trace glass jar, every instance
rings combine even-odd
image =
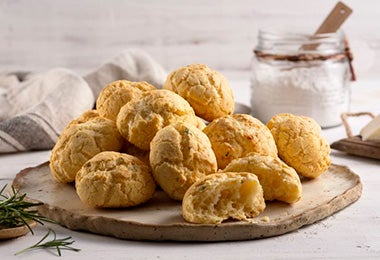
[[[258,43],[254,51],[254,56],[252,62],[251,93],[252,115],[266,123],[274,115],[280,113],[289,113],[308,116],[314,118],[322,128],[337,126],[341,124],[340,114],[349,110],[350,100],[350,80],[351,74],[343,30],[334,33],[314,35],[264,30],[260,30],[258,37]]]

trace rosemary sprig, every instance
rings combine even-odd
[[[33,231],[29,225],[31,221],[35,221],[43,225],[43,221],[47,222],[56,223],[55,221],[43,216],[39,215],[35,207],[44,204],[42,203],[36,203],[25,201],[26,193],[21,195],[16,190],[12,185],[12,193],[9,195],[5,195],[4,192],[7,185],[5,185],[0,192],[0,229],[5,228],[9,228],[21,226],[25,224],[33,235]]]
[[[44,226],[44,222],[56,223],[55,221],[49,218],[39,215],[35,207],[44,204],[25,201],[26,193],[21,195],[16,190],[12,185],[12,193],[9,195],[5,195],[4,192],[7,185],[5,185],[0,191],[0,229],[16,227],[26,225],[32,234],[34,234],[32,229],[29,224],[32,220]],[[17,255],[33,249],[37,249],[41,248],[46,249],[56,249],[59,257],[61,255],[61,250],[81,251],[79,249],[69,246],[74,243],[71,236],[66,238],[58,239],[54,230],[49,228],[47,234],[39,241],[35,244],[16,253],[15,255]],[[53,239],[49,241],[44,242],[52,232],[53,236]]]
[[[69,246],[75,242],[74,240],[69,240],[73,238],[71,236],[69,237],[58,239],[56,236],[56,234],[50,227],[46,235],[39,241],[35,244],[16,253],[14,254],[17,255],[23,253],[30,250],[37,249],[56,249],[57,251],[58,256],[61,256],[61,250],[69,250],[77,252],[81,250],[80,249]],[[51,233],[53,234],[53,239],[46,242],[43,241],[48,238]]]

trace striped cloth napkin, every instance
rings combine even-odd
[[[138,49],[128,49],[104,63],[98,68],[83,77],[70,70],[62,68],[55,68],[43,73],[6,73],[0,74],[0,153],[8,153],[35,150],[44,150],[51,149],[62,131],[69,121],[77,117],[85,111],[93,108],[97,97],[104,86],[113,81],[123,79],[134,81],[146,81],[160,88],[166,78],[166,74],[162,67],[145,52]]]

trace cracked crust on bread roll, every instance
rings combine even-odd
[[[203,130],[209,138],[218,161],[218,168],[223,169],[234,159],[243,157],[252,152],[277,156],[277,149],[272,135],[267,127],[259,120],[247,114],[232,114],[234,115],[225,116],[217,119],[208,124],[204,130]]]
[[[68,124],[60,136],[52,151],[50,159],[50,167],[53,177],[58,181],[64,183],[74,182],[77,172],[86,161],[90,159],[95,155],[103,151],[119,151],[123,145],[123,140],[117,129],[114,121],[99,116],[96,111],[89,111],[80,116],[79,118],[72,121]]]
[[[75,186],[78,195],[82,202],[87,205],[92,207],[111,208],[118,208],[135,206],[145,202],[151,198],[155,191],[155,183],[151,174],[150,168],[136,157],[124,153],[106,151],[96,155],[85,163],[78,172],[76,176]]]
[[[181,200],[186,191],[193,183],[209,174],[217,172],[217,163],[216,158],[207,135],[193,125],[188,123],[179,122],[165,127],[157,132],[151,143],[150,150],[150,163],[154,178],[160,186],[172,199]]]
[[[196,117],[193,109],[187,101],[172,91],[160,89],[142,93],[141,98],[129,102],[121,108],[116,121],[118,130],[124,138],[142,150],[150,150],[150,142],[159,130],[168,125],[177,122],[188,122],[195,125],[200,125],[200,121]]]
[[[330,147],[328,143],[321,135],[321,128],[315,120],[309,117],[303,116],[299,116],[287,113],[277,114],[268,121],[267,125],[271,132],[275,140],[278,150],[279,157],[287,164],[295,169],[297,173],[305,177],[312,178],[316,178],[327,170],[331,163],[330,154]]]
[[[226,78],[220,73],[203,64],[191,64],[187,66],[179,68],[169,74],[163,88],[173,91],[187,100],[194,109],[196,114],[200,117],[208,121],[211,121],[222,116],[229,115],[234,112],[234,95]]]
[[[130,101],[139,98],[143,92],[144,92],[156,89],[154,86],[144,81],[140,82],[133,82],[126,80],[120,80],[112,82],[102,89],[98,97],[96,103],[96,108],[100,116],[116,121],[116,119],[121,107]]]
[[[264,211],[266,205],[263,196],[263,190],[256,175],[246,172],[226,172],[224,173],[217,173],[211,174],[193,184],[186,192],[182,204],[182,214],[185,220],[192,223],[205,224],[218,224],[228,219],[243,220],[247,220],[257,216]]]
[[[264,198],[268,201],[277,200],[289,203],[294,203],[300,200],[302,196],[302,185],[299,177],[297,173],[294,169],[283,162],[280,158],[267,155],[256,154],[252,153],[245,157],[233,160],[223,171],[228,172],[251,172],[257,176],[264,191]]]

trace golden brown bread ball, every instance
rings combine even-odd
[[[252,153],[245,157],[233,160],[223,171],[228,172],[251,172],[257,176],[263,189],[265,200],[277,200],[289,203],[294,203],[300,200],[302,196],[302,185],[299,177],[296,171],[291,167],[286,164],[277,157]]]
[[[221,169],[225,168],[233,159],[243,157],[252,152],[270,155],[277,156],[277,149],[272,135],[267,127],[257,119],[247,114],[232,114],[234,115],[225,116],[212,121],[203,131],[206,133],[210,140],[218,162],[218,167]]]
[[[313,178],[317,177],[327,170],[331,163],[330,154],[330,148],[328,143],[321,135],[321,128],[314,119],[304,116],[298,116],[286,113],[276,115],[269,120],[267,124],[275,140],[278,150],[279,157],[286,163],[297,171],[301,175],[305,177]]]
[[[237,172],[227,172],[211,174],[193,184],[186,192],[182,204],[182,214],[185,220],[192,223],[207,224],[217,224],[230,218],[238,220],[246,220],[258,216],[266,207],[263,195],[263,190],[256,175],[251,173]]]
[[[170,73],[163,87],[164,89],[168,89],[175,92],[187,100],[194,109],[196,114],[207,121],[211,121],[222,116],[229,115],[234,112],[234,95],[232,89],[231,89],[227,80],[223,75],[203,64],[192,64],[181,68],[180,68]]]
[[[139,148],[145,150],[149,150],[151,141],[157,132],[157,131],[170,124],[177,122],[189,122],[195,125],[199,125],[199,121],[196,117],[194,111],[188,102],[172,91],[160,89],[143,93],[140,99],[130,101],[121,108],[116,121],[119,131],[124,138]]]
[[[117,115],[121,107],[131,100],[136,99],[140,97],[142,92],[148,91],[156,89],[154,86],[144,81],[140,82],[133,82],[126,80],[120,80],[112,82],[102,89],[98,97],[96,103],[96,107],[100,115],[110,119],[116,121]]]
[[[157,132],[151,143],[150,156],[150,164],[152,168],[154,178],[160,186],[172,199],[181,200],[186,191],[193,183],[209,174],[217,172],[217,163],[215,155],[211,147],[211,143],[206,135],[192,124],[179,122],[165,127]]]
[[[75,186],[78,195],[82,202],[87,205],[93,207],[115,208],[135,206],[147,201],[153,196],[155,189],[155,183],[151,174],[150,168],[137,158],[133,156],[117,152],[106,151],[99,153],[85,163],[78,172],[76,176]]]
[[[74,181],[77,172],[85,162],[98,153],[105,151],[117,151],[121,149],[123,142],[123,140],[117,129],[114,121],[101,117],[94,111],[85,112],[85,113],[77,119],[70,122],[63,131],[54,147],[53,147],[50,159],[50,166],[51,172],[55,179],[60,182],[67,183]]]

